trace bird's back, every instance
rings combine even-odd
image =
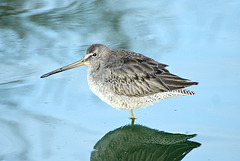
[[[113,83],[113,89],[117,95],[123,95],[131,97],[140,97],[147,96],[162,92],[167,92],[175,90],[179,90],[192,85],[197,85],[197,82],[192,82],[187,79],[185,79],[171,73],[166,69],[167,65],[158,62],[150,58],[138,53],[132,52],[127,51],[122,49],[112,50],[113,54],[109,57],[110,61],[108,60],[104,68],[107,68],[111,71],[106,81]]]

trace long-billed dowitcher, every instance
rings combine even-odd
[[[117,109],[130,110],[131,112],[132,119],[136,119],[133,113],[133,109],[140,108],[147,106],[164,99],[167,98],[189,95],[194,95],[194,92],[184,88],[186,87],[199,84],[196,82],[192,82],[187,79],[185,79],[171,73],[166,69],[167,65],[158,62],[139,53],[128,51],[121,49],[112,50],[106,46],[101,44],[92,44],[87,50],[85,57],[81,60],[48,73],[41,76],[43,78],[51,75],[60,72],[83,65],[88,65],[88,75],[87,73],[89,87],[100,99]]]

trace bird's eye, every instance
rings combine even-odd
[[[96,56],[98,54],[95,53],[91,56]]]

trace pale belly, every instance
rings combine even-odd
[[[153,95],[141,97],[130,97],[122,95],[119,95],[115,93],[114,92],[109,85],[105,84],[101,84],[96,82],[89,81],[89,86],[92,92],[98,96],[101,100],[107,103],[111,106],[117,109],[129,110],[138,108],[142,108],[164,99],[174,97],[182,96],[188,94],[184,94],[177,91],[165,92],[158,93]]]

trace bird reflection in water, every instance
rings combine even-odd
[[[109,132],[102,138],[98,141],[94,147],[94,151],[92,151],[91,156],[91,161],[111,161],[115,160],[124,161],[170,161],[179,161],[183,159],[189,152],[195,148],[199,147],[202,144],[195,142],[187,140],[196,136],[196,134],[189,135],[183,134],[176,134],[164,132],[149,128],[145,126],[139,125],[131,125],[126,125]]]

